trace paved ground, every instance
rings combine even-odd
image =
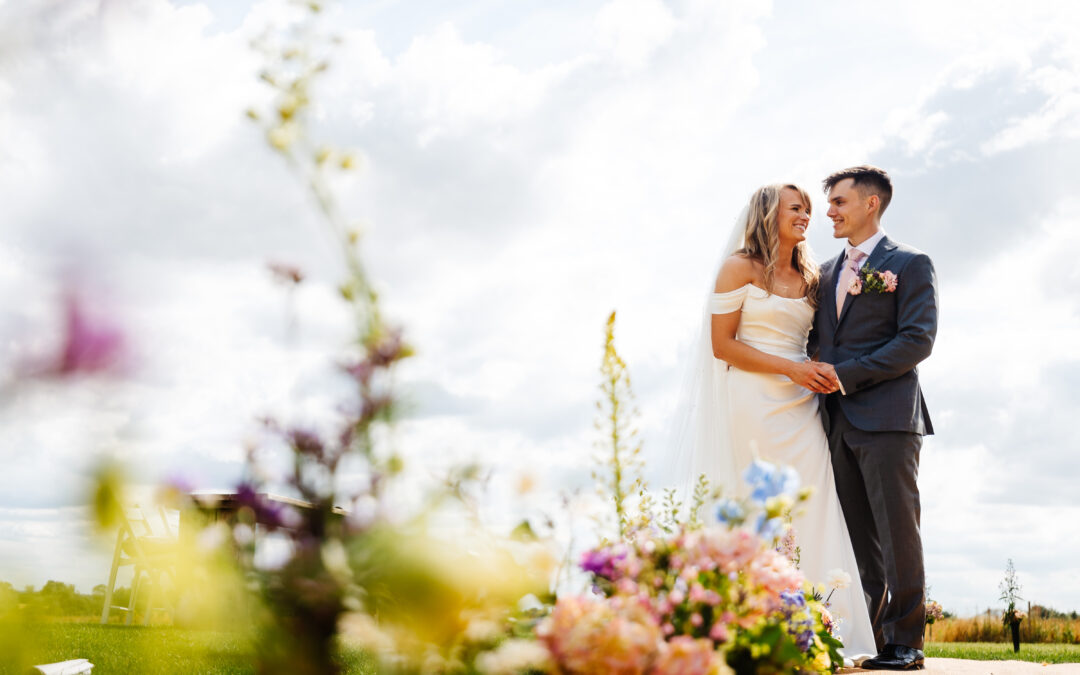
[[[1038,674],[1055,675],[1080,674],[1080,664],[1043,664],[1019,661],[984,661],[938,658],[928,658],[925,662],[925,670],[912,672],[939,673],[953,675],[1034,675]],[[882,673],[890,671],[873,671],[854,668],[856,669],[841,669],[838,673]]]

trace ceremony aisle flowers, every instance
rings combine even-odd
[[[830,633],[833,622],[817,590],[776,546],[786,530],[785,515],[808,494],[798,492],[798,477],[792,470],[757,461],[744,475],[753,489],[748,505],[726,500],[718,506],[719,525],[695,528],[683,526],[670,535],[653,528],[640,529],[627,541],[603,545],[583,553],[580,566],[592,576],[594,595],[562,597],[537,632],[563,673],[722,673],[726,672],[827,673],[842,663],[838,650],[842,643]],[[843,583],[839,573],[833,581]]]

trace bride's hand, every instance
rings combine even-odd
[[[810,361],[792,363],[790,371],[787,375],[793,382],[815,393],[827,394],[835,391],[839,388],[830,377],[828,364]]]

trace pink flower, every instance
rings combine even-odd
[[[706,597],[707,597],[705,588],[699,583],[696,582],[691,585],[689,593],[689,601],[696,604],[706,602]]]
[[[714,660],[720,658],[715,651],[711,641],[707,639],[696,639],[686,636],[678,636],[663,645],[655,665],[651,671],[651,675],[706,675],[714,671]]]
[[[612,673],[618,675],[644,675],[647,665],[654,660],[662,642],[661,632],[656,620],[643,605],[635,600],[616,597],[602,601],[573,596],[565,596],[559,599],[552,613],[537,631],[563,672],[586,675]]]
[[[862,291],[863,283],[862,279],[858,275],[851,280],[847,290],[848,294],[855,296],[855,295],[859,295]]]
[[[298,284],[304,280],[305,276],[300,268],[296,266],[278,262],[270,262],[266,264],[276,281],[284,283]]]
[[[709,636],[714,642],[721,643],[727,642],[729,638],[729,634],[727,626],[723,621],[717,621],[712,626],[709,632]]]
[[[892,272],[887,270],[878,274],[884,284],[887,292],[893,292],[896,290],[898,283],[898,276]]]
[[[26,365],[21,372],[26,377],[43,377],[51,376],[66,377],[81,374],[122,374],[128,364],[127,341],[126,336],[114,319],[99,309],[93,312],[84,297],[72,286],[67,289],[64,298],[64,332],[60,348],[44,363]]]

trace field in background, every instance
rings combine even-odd
[[[997,613],[989,615],[983,614],[973,618],[949,618],[940,620],[928,628],[927,640],[937,642],[971,642],[1012,643],[1008,629],[1003,626]],[[1052,618],[1043,617],[1034,612],[1031,616],[1020,623],[1021,643],[1061,643],[1075,645],[1080,645],[1080,619],[1056,617]]]

